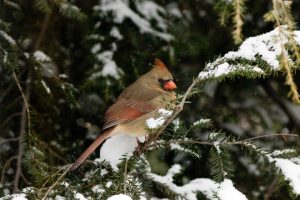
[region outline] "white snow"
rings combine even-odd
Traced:
[[[65,197],[58,195],[56,195],[54,200],[65,200]]]
[[[103,161],[104,160],[108,161],[114,170],[117,171],[118,169],[117,165],[122,161],[120,160],[124,154],[132,154],[135,150],[138,145],[137,142],[136,137],[134,137],[126,135],[116,135],[106,140],[100,150],[100,157],[99,161]]]
[[[166,117],[170,117],[172,115],[172,111],[164,109],[159,109],[158,112],[161,116]]]
[[[4,200],[8,199],[13,200],[29,200],[26,198],[26,194],[22,193],[18,194],[14,194],[6,196],[0,198],[0,200]]]
[[[220,142],[217,141],[213,142],[213,144],[216,149],[218,154],[222,153],[221,149],[220,148],[219,143]]]
[[[166,31],[167,27],[167,23],[165,19],[159,13],[166,14],[166,10],[161,6],[152,1],[142,1],[137,4],[137,8],[140,13],[149,21],[153,19],[157,22],[159,28],[160,28],[165,31]]]
[[[185,148],[180,145],[175,143],[171,143],[170,146],[171,150],[176,150],[191,154],[196,157],[199,158],[201,158],[198,156],[200,155],[195,152],[187,148]]]
[[[157,129],[162,126],[167,118],[171,116],[173,111],[163,109],[159,109],[158,111],[159,117],[155,118],[150,118],[146,120],[146,127],[148,127],[150,129]]]
[[[168,3],[166,10],[167,8],[167,12],[171,15],[178,18],[182,18],[183,16],[179,8],[178,9],[178,4],[174,2],[173,2],[169,4]]]
[[[115,38],[119,40],[122,40],[123,38],[123,37],[118,28],[117,27],[113,27],[110,32],[110,35]]]
[[[16,43],[14,39],[5,32],[1,30],[0,31],[0,36],[1,36],[12,45],[16,45]]]
[[[87,200],[87,198],[86,198],[80,193],[76,193],[74,197],[75,197],[76,200]]]
[[[34,52],[33,57],[36,61],[43,62],[51,62],[51,58],[45,54],[45,53],[39,50],[38,50]]]
[[[95,193],[100,193],[100,194],[106,191],[99,185],[96,185],[92,187],[92,191]]]
[[[197,193],[200,192],[205,195],[208,199],[212,199],[217,200],[217,199],[224,200],[247,200],[246,196],[244,195],[236,189],[235,189],[231,180],[227,179],[220,183],[218,183],[210,179],[206,178],[200,178],[194,179],[185,185],[179,186],[173,183],[173,176],[179,173],[181,169],[180,165],[174,164],[169,170],[165,176],[162,176],[149,172],[148,175],[153,181],[158,182],[162,184],[167,186],[170,190],[180,195],[185,197],[190,200],[197,200]]]
[[[101,49],[101,44],[99,43],[97,43],[93,45],[91,49],[91,52],[94,54],[98,53]]]
[[[150,118],[146,120],[146,126],[150,129],[156,129],[162,126],[165,121],[165,118],[163,117],[157,117],[159,118],[154,119],[156,118]]]
[[[96,55],[97,60],[104,64],[102,70],[91,75],[90,80],[93,80],[97,78],[102,76],[106,77],[108,76],[112,77],[118,80],[123,73],[123,71],[119,68],[118,68],[116,63],[113,59],[113,52],[111,51],[105,51]],[[96,68],[99,66],[95,65]]]
[[[110,181],[108,181],[105,186],[106,188],[110,188],[112,184],[112,182]]]
[[[255,66],[231,65],[226,61],[233,60],[238,58],[242,58],[246,59],[250,61],[255,61],[257,56],[258,56],[267,63],[274,70],[280,70],[279,56],[286,51],[280,48],[288,42],[286,34],[286,30],[284,26],[276,28],[273,30],[264,34],[249,38],[244,41],[239,48],[238,51],[232,52],[234,51],[229,52],[222,57],[213,62],[208,64],[204,71],[200,72],[198,76],[201,79],[206,79],[212,77],[217,77],[227,75],[235,71],[244,71],[249,70],[260,74],[264,74],[264,72],[259,66]],[[300,44],[300,31],[294,31],[294,37],[297,43]]]
[[[46,84],[43,79],[42,81],[41,79],[41,82],[45,90],[48,94],[51,94],[51,90],[50,89]]]
[[[280,158],[274,158],[275,166],[279,168],[284,176],[284,177],[288,182],[295,194],[300,195],[300,164],[297,164],[291,161],[291,160]]]
[[[201,119],[193,123],[193,126],[196,126],[206,124],[211,122],[211,119]]]
[[[129,196],[125,194],[117,194],[119,195],[114,195],[108,198],[107,200],[131,200],[133,199]]]
[[[232,181],[228,179],[225,179],[221,184],[220,182],[220,187],[219,185],[217,196],[222,200],[245,200],[247,199],[246,196],[234,188]]]
[[[95,6],[94,8],[96,11],[100,11],[100,13],[107,15],[112,12],[114,22],[120,24],[126,19],[130,19],[139,29],[140,33],[148,33],[161,38],[167,41],[173,40],[173,36],[169,34],[155,30],[156,29],[152,28],[151,24],[148,20],[132,10],[129,6],[129,1],[127,0],[101,0],[99,6]],[[136,2],[138,8],[139,3],[140,2]],[[151,14],[153,14],[153,8]]]

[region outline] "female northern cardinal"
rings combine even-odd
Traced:
[[[161,108],[165,108],[173,102],[176,97],[176,93],[173,91],[176,87],[171,74],[160,59],[155,59],[153,68],[147,73],[142,76],[124,90],[113,105],[109,107],[105,114],[105,122],[102,130],[102,134],[98,136],[94,142],[90,145],[72,165],[71,170],[76,170],[101,143],[113,135],[122,134],[133,136],[140,136],[148,134],[145,129],[145,121],[150,118],[157,116],[157,110]]]

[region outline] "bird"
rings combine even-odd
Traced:
[[[153,65],[152,69],[143,75],[130,85],[119,95],[114,104],[111,105],[104,114],[104,124],[101,131],[102,132],[93,142],[77,159],[71,166],[71,171],[75,171],[105,140],[115,135],[122,134],[138,137],[139,136],[147,135],[146,124],[146,120],[156,116],[159,109],[174,109],[175,107],[176,94],[175,90],[177,87],[173,80],[172,76],[168,69],[160,59],[156,58]]]

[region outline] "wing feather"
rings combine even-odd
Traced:
[[[122,123],[133,120],[139,117],[156,109],[156,105],[155,105],[150,101],[154,98],[159,95],[155,92],[147,90],[143,90],[137,95],[133,95],[133,92],[128,91],[136,88],[130,88],[130,87],[122,93],[118,98],[116,102],[106,111],[104,119],[105,121],[103,126],[103,130],[110,128],[121,123]]]

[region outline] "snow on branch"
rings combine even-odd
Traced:
[[[286,151],[288,150],[285,150],[281,151],[276,151],[271,154],[270,153],[267,157],[269,161],[269,162],[274,163],[275,166],[280,172],[288,183],[292,190],[295,195],[300,195],[300,157],[288,158],[290,159],[284,158],[278,158],[279,155],[282,156],[289,153],[291,153]]]
[[[100,15],[110,16],[110,12],[113,16],[113,22],[119,24],[123,23],[127,19],[131,20],[138,28],[141,33],[148,33],[167,41],[173,40],[173,36],[169,34],[164,32],[167,26],[166,22],[163,18],[161,14],[166,12],[164,8],[151,1],[146,1],[140,2],[136,0],[135,5],[141,14],[136,12],[130,8],[128,0],[101,0],[99,6],[95,6],[94,9],[99,12]],[[159,28],[160,28],[164,31],[158,31],[151,25],[150,20],[154,20]]]
[[[282,44],[287,46],[288,42],[288,38],[286,37],[282,39],[282,35],[279,29],[283,27],[278,27],[273,30],[264,34],[253,37],[247,39],[242,43],[237,51],[233,51],[229,52],[222,57],[218,59],[211,63],[208,63],[206,67],[203,71],[199,73],[198,77],[203,80],[213,78],[223,77],[238,73],[244,74],[248,73],[255,76],[267,75],[269,71],[276,71],[280,70],[280,57],[282,53]],[[296,42],[300,45],[300,31],[294,31],[294,38]],[[289,60],[292,61],[291,55],[288,55]]]
[[[218,183],[210,179],[206,178],[199,178],[191,180],[190,182],[184,185],[180,186],[176,185],[173,181],[173,177],[180,172],[181,166],[175,163],[169,170],[165,176],[162,176],[149,172],[148,175],[152,180],[163,185],[167,187],[179,196],[185,197],[186,199],[193,200],[197,200],[197,193],[200,192],[204,195],[209,199],[232,200],[247,200],[246,196],[237,190],[233,185],[232,181],[229,179],[224,179],[224,182]]]
[[[4,38],[10,45],[15,46],[16,46],[16,41],[9,35],[5,32],[1,30],[0,31],[0,37]]]

